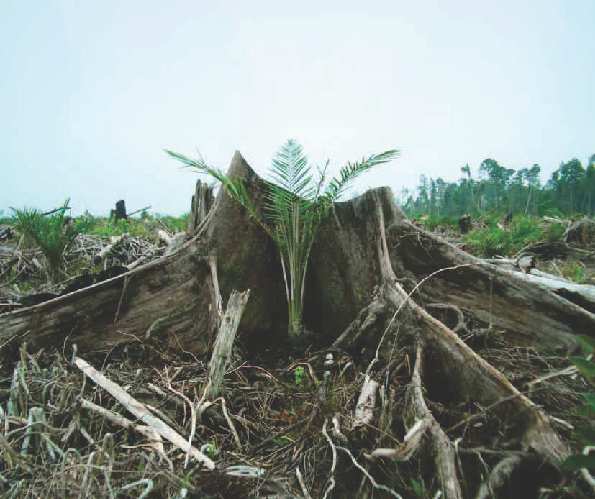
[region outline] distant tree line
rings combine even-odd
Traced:
[[[400,197],[402,207],[411,217],[426,214],[433,216],[450,217],[459,216],[464,214],[477,215],[493,212],[522,213],[529,215],[557,214],[568,215],[580,213],[591,215],[595,214],[595,153],[585,167],[577,158],[562,163],[545,184],[540,181],[541,168],[538,164],[516,170],[502,166],[495,159],[486,159],[480,164],[478,177],[473,176],[469,164],[461,168],[462,177],[457,182],[447,182],[440,178],[435,179],[421,176],[419,185],[415,191],[403,190]]]

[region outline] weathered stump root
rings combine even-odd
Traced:
[[[422,378],[421,374],[422,366],[422,348],[420,344],[417,349],[414,369],[410,386],[408,392],[409,403],[412,413],[416,420],[428,420],[427,429],[431,442],[431,446],[437,475],[443,494],[446,499],[462,499],[461,489],[457,474],[454,446],[446,434],[427,407],[422,390]]]
[[[398,339],[401,347],[405,343],[418,345],[408,398],[409,411],[416,421],[424,421],[429,437],[438,479],[444,498],[462,498],[461,488],[458,480],[454,448],[449,438],[429,409],[424,399],[422,379],[422,349],[431,351],[433,360],[439,363],[441,372],[448,373],[451,389],[460,400],[472,400],[491,408],[517,428],[523,450],[530,450],[545,460],[557,466],[568,453],[568,449],[552,428],[546,415],[524,395],[515,388],[504,375],[477,354],[443,323],[431,315],[410,298],[417,288],[408,293],[399,285],[392,268],[384,228],[382,210],[377,210],[379,226],[376,243],[378,263],[377,268],[381,276],[382,285],[376,291],[370,304],[364,308],[334,343],[334,347],[355,350],[377,345],[367,373],[375,364],[386,365],[393,361]],[[373,409],[367,404],[365,413],[356,410],[356,420],[365,418],[365,425],[373,424]],[[370,396],[370,383],[366,382],[359,399],[369,401],[376,399]]]
[[[455,390],[460,398],[476,401],[488,407],[514,425],[520,436],[521,449],[532,452],[556,467],[569,451],[551,426],[548,418],[542,411],[508,381],[505,376],[480,357],[443,324],[432,317],[410,300],[405,293],[393,284],[388,284],[383,296],[387,297],[386,308],[402,312],[403,317],[398,318],[392,313],[395,323],[376,330],[376,339],[389,329],[391,335],[379,339],[388,344],[383,347],[380,343],[377,352],[382,365],[390,361],[386,358],[395,350],[391,344],[396,333],[413,343],[419,338],[411,382],[407,392],[408,424],[420,423],[422,431],[428,436],[437,476],[443,496],[451,499],[462,497],[457,471],[454,446],[450,439],[427,406],[424,396],[422,353],[424,349],[431,351],[433,360],[439,358],[451,376],[448,382],[456,385]],[[368,403],[356,406],[355,420],[374,428],[374,407],[370,405],[377,397],[370,397],[372,381],[365,383],[359,399]],[[400,449],[379,449],[371,453],[372,457],[383,457],[406,461],[416,449],[404,444]],[[360,325],[374,323],[378,316],[388,316],[382,312],[378,297],[372,306],[365,309],[355,322]],[[348,349],[353,346],[346,341],[348,336],[343,334],[334,346]],[[353,324],[345,332],[352,332],[357,328]],[[504,478],[499,476],[497,481],[499,486]],[[351,338],[360,339],[359,334],[353,334]]]

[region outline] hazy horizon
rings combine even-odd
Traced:
[[[254,169],[264,175],[275,151],[288,137],[300,140],[313,162],[330,158],[335,170],[345,161],[390,148],[401,149],[401,158],[360,179],[355,188],[359,193],[370,186],[390,185],[397,195],[403,187],[414,188],[421,174],[453,181],[467,162],[475,171],[484,158],[494,158],[507,167],[517,169],[539,163],[545,180],[561,162],[577,157],[584,163],[595,151],[595,37],[592,33],[595,2],[587,0],[484,4],[469,1],[412,3],[406,2],[304,2],[292,7],[269,1],[249,4],[192,2],[100,2],[51,1],[39,3],[5,0],[0,7],[0,59],[4,71],[0,82],[0,210],[27,205],[49,210],[70,196],[75,212],[108,213],[117,199],[124,199],[130,211],[150,204],[155,212],[177,214],[188,211],[196,177],[165,156],[164,147],[190,155],[198,148],[211,163],[225,169],[237,149]]]

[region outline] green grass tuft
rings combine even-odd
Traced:
[[[45,215],[36,209],[25,208],[21,209],[13,209],[15,221],[14,225],[18,232],[23,235],[25,244],[39,247],[45,258],[48,275],[51,281],[56,282],[63,276],[64,261],[63,256],[66,251],[80,232],[86,230],[85,221],[75,222],[67,216],[69,199],[58,210],[51,214]]]
[[[563,224],[552,224],[544,225],[540,218],[522,215],[516,215],[509,226],[502,228],[498,226],[499,216],[488,216],[484,218],[485,227],[472,230],[464,238],[465,243],[470,251],[475,254],[486,257],[503,256],[512,256],[516,254],[526,246],[542,241],[555,241],[560,239],[564,232]]]

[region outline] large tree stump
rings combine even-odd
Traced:
[[[322,226],[312,250],[306,291],[305,320],[307,327],[326,343],[334,341],[371,301],[382,281],[377,251],[377,236],[382,231],[386,240],[388,261],[403,288],[407,290],[428,275],[435,273],[429,285],[421,286],[412,298],[421,303],[443,303],[455,306],[480,323],[503,330],[518,343],[567,349],[575,347],[575,334],[593,335],[595,315],[565,297],[537,286],[519,275],[486,263],[412,224],[396,205],[389,188],[373,189],[353,200],[336,204],[334,211]],[[160,325],[152,334],[162,334],[168,343],[183,340],[198,346],[210,343],[200,335],[213,330],[212,324],[208,325],[212,296],[209,290],[211,273],[207,257],[216,257],[219,283],[223,300],[227,300],[233,289],[252,289],[240,327],[243,337],[257,343],[276,341],[285,337],[287,315],[280,261],[274,244],[257,225],[251,222],[244,210],[221,190],[200,233],[175,253],[104,282],[35,306],[0,315],[0,343],[27,334],[28,342],[58,345],[66,336],[77,340],[79,347],[100,350],[133,341],[129,335],[142,337],[157,319]],[[240,154],[236,153],[227,174],[244,178],[258,206],[264,195],[263,182],[247,164]]]
[[[436,472],[444,497],[459,497],[461,493],[450,438],[426,401],[432,397],[455,403],[472,401],[490,409],[505,422],[518,448],[556,465],[569,451],[552,427],[548,416],[502,374],[458,336],[463,319],[485,329],[500,331],[509,343],[565,351],[575,348],[577,334],[595,335],[595,316],[579,298],[557,286],[548,287],[522,273],[511,271],[472,256],[412,224],[397,206],[389,188],[378,188],[347,202],[337,203],[330,217],[323,223],[311,253],[306,291],[305,324],[319,343],[348,350],[362,363],[368,363],[366,381],[381,373],[389,380],[398,353],[414,369],[409,388],[409,413],[424,420]],[[221,190],[208,213],[204,209],[193,239],[172,254],[114,278],[38,305],[0,315],[0,340],[5,358],[25,339],[31,347],[62,347],[67,342],[76,342],[80,352],[104,352],[128,343],[157,339],[164,345],[206,355],[219,325],[221,305],[235,289],[251,289],[238,330],[245,342],[255,349],[284,340],[287,329],[287,311],[279,257],[273,243],[242,209]],[[227,175],[243,178],[257,206],[263,206],[264,183],[236,151]],[[359,415],[372,425],[375,411],[365,406]],[[450,324],[443,312],[454,309],[457,324]],[[359,398],[372,405],[377,400],[366,392]],[[209,197],[201,186],[195,196],[195,208],[200,196]]]
[[[125,221],[128,217],[124,200],[120,200],[116,202],[114,211],[112,209],[110,216],[116,221],[124,219]]]

